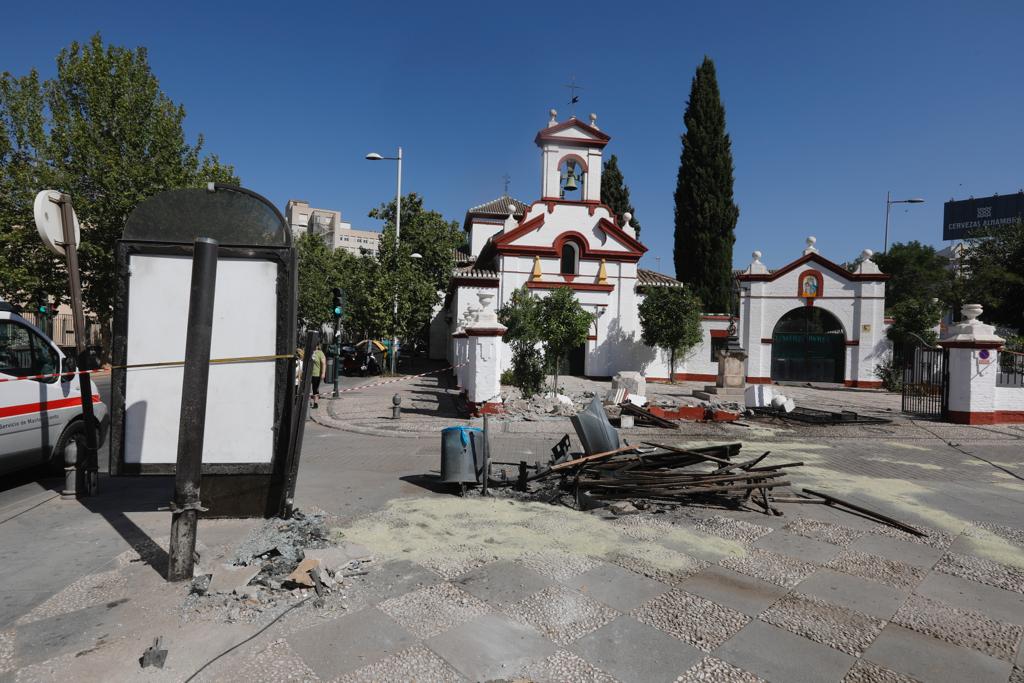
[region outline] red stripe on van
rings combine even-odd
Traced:
[[[73,397],[42,403],[34,403],[11,406],[0,407],[0,418],[40,412],[44,410],[54,410],[73,407],[82,405],[80,397]],[[93,395],[92,400],[94,404],[100,402],[99,395]]]

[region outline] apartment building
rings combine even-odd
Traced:
[[[310,231],[322,237],[327,245],[334,249],[343,249],[358,256],[363,249],[376,255],[380,239],[380,233],[367,230],[353,229],[351,223],[343,220],[340,211],[311,207],[307,201],[294,199],[287,202],[285,217],[292,231],[293,236],[297,237]]]

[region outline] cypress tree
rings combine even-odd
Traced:
[[[733,201],[733,167],[730,138],[726,132],[724,107],[721,102],[713,60],[705,56],[692,81],[690,96],[684,116],[686,131],[682,136],[682,151],[675,195],[675,226],[674,259],[677,279],[687,284],[705,305],[704,312],[729,312],[733,307],[732,280],[732,251],[735,240],[734,230],[740,211]]]
[[[629,188],[625,185],[623,176],[617,164],[617,157],[613,154],[608,161],[604,162],[601,180],[601,201],[610,207],[618,223],[624,213],[628,212],[634,216],[631,223],[635,227],[638,238],[640,233],[640,224],[636,219],[635,212],[630,200]]]

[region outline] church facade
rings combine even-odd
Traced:
[[[651,287],[679,287],[680,283],[670,277],[637,267],[647,249],[639,240],[630,215],[616,216],[600,199],[602,155],[611,138],[598,128],[595,114],[587,124],[573,117],[560,123],[553,109],[548,123],[534,138],[541,152],[541,190],[539,198],[528,205],[506,195],[470,209],[466,216],[467,246],[457,254],[459,265],[450,283],[443,306],[431,325],[431,353],[460,366],[467,349],[465,329],[478,319],[483,301],[492,301],[497,310],[507,303],[516,289],[524,287],[541,298],[560,286],[571,289],[583,308],[595,316],[587,341],[569,354],[569,374],[608,377],[620,371],[639,371],[652,380],[669,378],[668,354],[642,344],[638,307]],[[790,309],[815,310],[786,318],[779,351],[796,353],[800,344],[815,346],[822,325],[835,327],[831,318],[822,323],[823,316],[839,309],[843,359],[837,355],[838,344],[832,336],[823,339],[830,352],[829,361],[812,367],[827,381],[861,383],[873,381],[873,369],[865,370],[878,350],[885,279],[868,259],[862,260],[859,273],[851,273],[823,258],[812,248],[799,260],[808,266],[798,272],[792,264],[772,273],[757,259],[739,278],[741,285],[740,339],[750,352],[747,374],[751,381],[770,381],[776,371],[804,375],[810,366],[797,368],[795,363],[775,363],[770,337]],[[703,342],[676,363],[676,379],[714,381],[717,371],[716,351],[725,343],[731,318],[725,314],[707,313],[702,318]],[[849,341],[859,342],[863,336],[868,343],[850,359]],[[500,354],[502,370],[509,368],[512,356],[506,346]],[[808,279],[804,270],[818,274]]]

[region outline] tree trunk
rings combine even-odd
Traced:
[[[675,383],[675,374],[674,370],[675,366],[675,358],[676,354],[673,348],[670,352],[669,382],[673,384]]]

